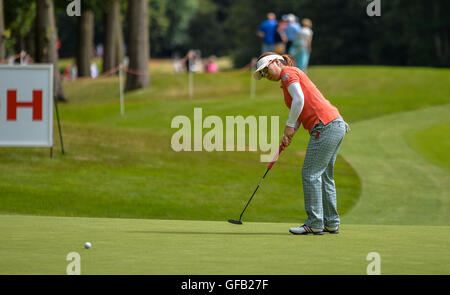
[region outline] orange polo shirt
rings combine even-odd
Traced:
[[[288,90],[289,85],[294,82],[299,82],[304,94],[304,104],[303,109],[299,117],[299,119],[305,129],[311,133],[311,129],[320,121],[325,125],[334,120],[341,117],[341,116],[337,108],[330,103],[321,93],[303,71],[295,67],[291,67],[285,66],[281,72],[281,87],[284,93],[284,100],[286,105],[290,110],[292,102],[292,98]]]

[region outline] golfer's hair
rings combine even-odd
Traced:
[[[302,18],[301,24],[302,26],[309,27],[311,30],[312,28],[312,21],[310,19],[306,18],[304,18],[303,20]]]
[[[292,57],[290,55],[286,54],[281,54],[284,60],[279,60],[283,65],[288,66],[294,66],[294,61]],[[263,53],[257,60],[258,61],[262,58],[269,55],[280,55],[280,54],[273,52],[265,52],[267,53]]]

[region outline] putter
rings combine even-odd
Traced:
[[[251,197],[247,203],[239,218],[239,220],[229,219],[228,222],[233,224],[242,225],[242,217],[244,213],[254,196],[259,187],[267,174],[277,160],[280,153],[283,151],[284,147],[283,143],[281,143],[279,149],[278,153],[277,153],[272,161],[269,165],[264,175],[257,186]]]

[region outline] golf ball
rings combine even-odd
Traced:
[[[92,248],[90,247],[92,246],[90,242],[86,242],[84,246],[85,246],[86,249]]]

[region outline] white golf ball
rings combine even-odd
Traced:
[[[84,246],[85,246],[86,249],[92,248],[90,247],[92,246],[90,242],[86,242]]]

